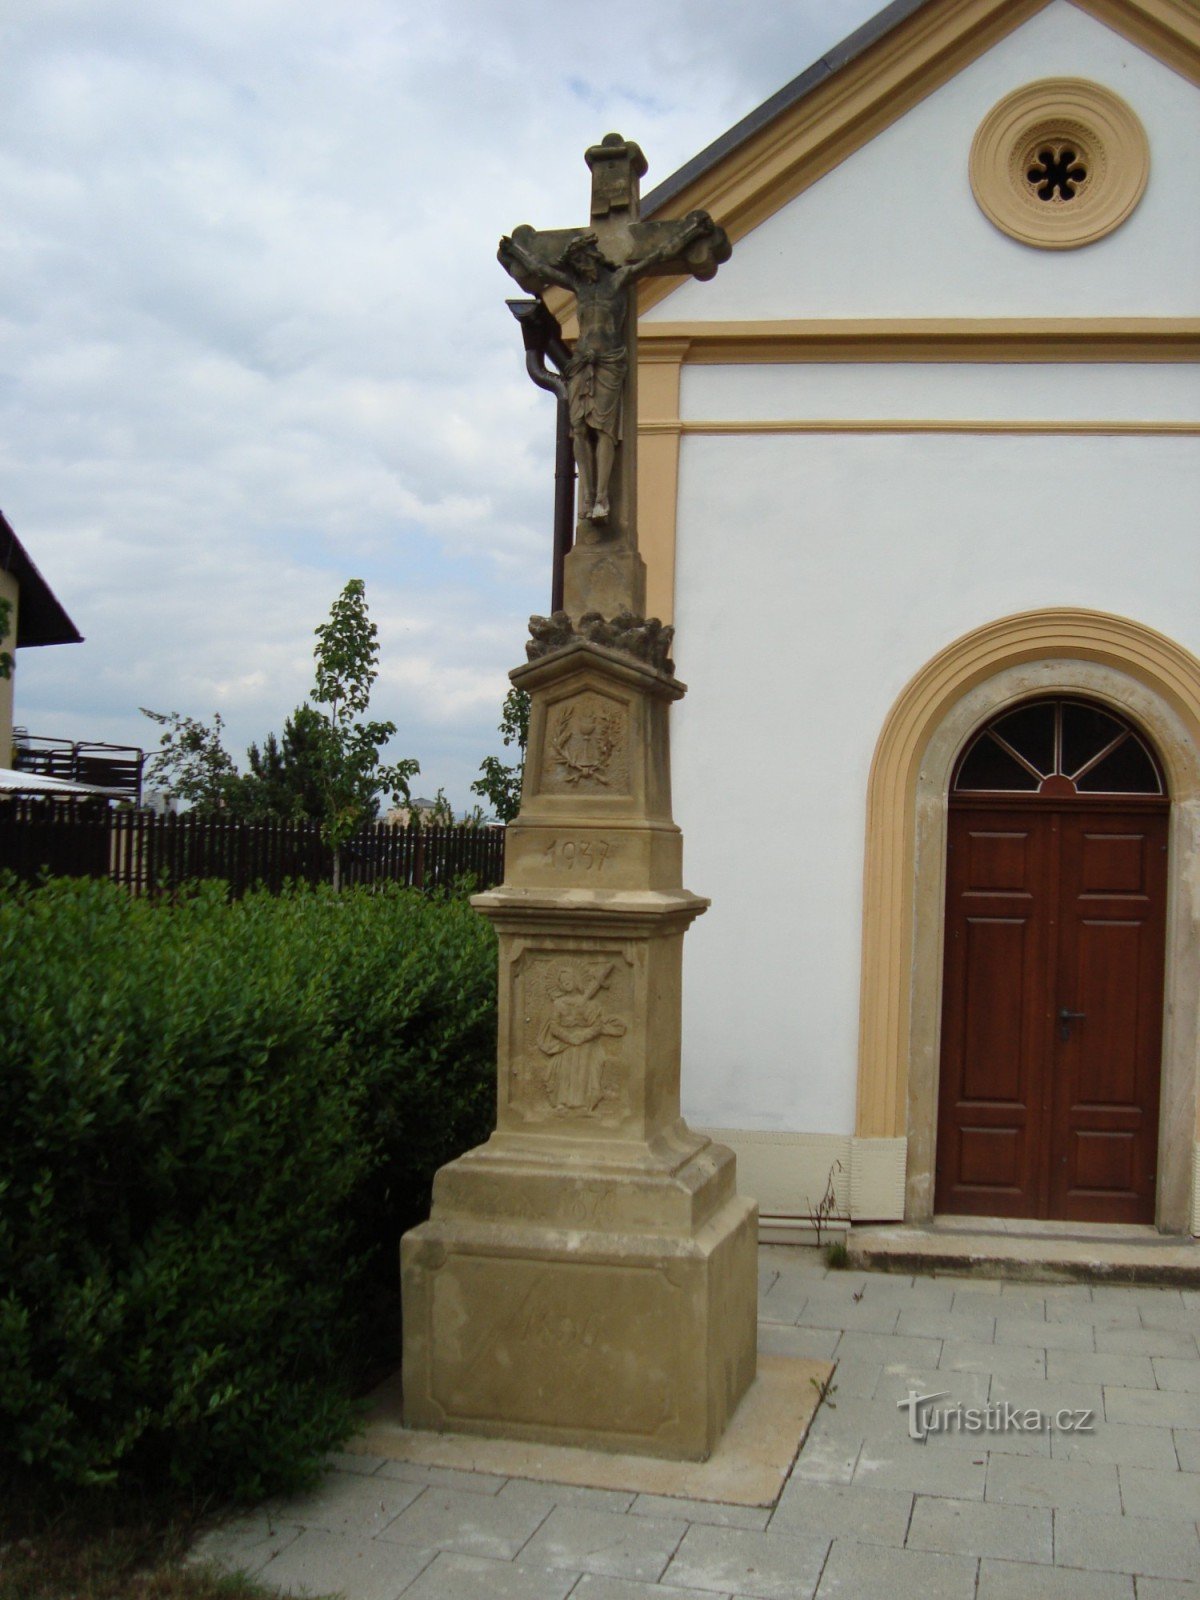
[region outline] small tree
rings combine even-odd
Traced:
[[[333,851],[333,879],[335,888],[341,888],[341,848],[359,827],[376,813],[376,795],[382,790],[389,792],[395,805],[410,800],[409,780],[420,771],[418,762],[410,757],[390,764],[383,763],[380,750],[397,731],[394,722],[365,720],[372,687],[378,674],[377,627],[369,620],[363,580],[352,578],[334,604],[328,621],[316,628],[316,681],[311,697],[319,716],[317,766],[323,809],[321,820],[322,835]]]
[[[281,738],[268,734],[261,750],[257,744],[251,744],[247,753],[249,769],[245,781],[250,793],[250,814],[257,818],[308,819],[318,821],[323,817],[324,805],[320,759],[321,755],[323,718],[311,705],[301,704],[286,720]]]
[[[214,713],[211,724],[176,712],[162,713],[142,707],[141,712],[165,730],[161,736],[159,749],[149,760],[146,777],[161,786],[164,792],[185,802],[201,814],[236,808],[242,779],[235,764],[223,746],[223,721],[219,713]]]
[[[520,808],[524,758],[528,735],[530,700],[528,692],[512,687],[505,698],[499,730],[505,745],[517,745],[521,759],[514,765],[506,765],[499,757],[487,756],[481,764],[481,776],[471,786],[472,791],[489,801],[498,820],[506,824],[516,817]]]

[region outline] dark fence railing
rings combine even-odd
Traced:
[[[32,882],[42,873],[66,876],[107,876],[138,894],[172,891],[191,879],[216,878],[228,882],[234,895],[260,884],[277,892],[288,879],[315,883],[332,881],[334,859],[315,822],[253,822],[191,815],[165,816],[112,808],[90,799],[16,797],[0,801],[0,866]],[[482,889],[502,881],[504,868],[504,828],[432,827],[397,828],[378,823],[357,833],[341,849],[341,877],[343,886],[398,882],[417,888],[449,887],[468,876]]]

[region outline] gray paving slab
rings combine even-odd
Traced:
[[[1177,1464],[1173,1443],[1168,1429],[1098,1421],[1091,1432],[1054,1433],[1051,1437],[1051,1454],[1056,1459],[1064,1461],[1103,1462],[1164,1470],[1175,1470]]]
[[[972,1371],[948,1371],[944,1369],[919,1367],[902,1367],[882,1372],[876,1386],[873,1397],[877,1400],[889,1402],[894,1406],[912,1391],[922,1394],[947,1391],[951,1400],[966,1406],[983,1406],[988,1401],[991,1374]]]
[[[646,1584],[641,1582],[584,1574],[571,1594],[571,1600],[714,1600],[710,1591]]]
[[[998,1306],[994,1309],[997,1316],[1024,1318],[1043,1321],[1047,1320],[1047,1296],[1044,1288],[1012,1283],[1002,1284]]]
[[[808,1297],[796,1320],[801,1326],[813,1328],[847,1330],[887,1334],[894,1332],[901,1313],[901,1306],[891,1299],[866,1299],[860,1303],[813,1294]]]
[[[1158,1387],[1164,1390],[1177,1390],[1192,1394],[1200,1393],[1200,1361],[1167,1357],[1154,1357],[1151,1362]]]
[[[762,1600],[807,1600],[814,1592],[829,1549],[829,1539],[723,1528],[695,1526],[689,1528],[665,1574],[664,1583],[724,1594],[734,1594]]]
[[[1185,1472],[1200,1473],[1200,1431],[1177,1429],[1172,1432],[1179,1467]]]
[[[1141,1327],[1139,1307],[1133,1302],[1112,1301],[1100,1302],[1063,1301],[1047,1300],[1046,1305],[1046,1315],[1048,1321],[1084,1324],[1089,1324],[1095,1327]]]
[[[379,1532],[425,1491],[424,1485],[383,1478],[378,1475],[368,1476],[335,1471],[327,1474],[318,1486],[308,1494],[269,1502],[266,1508],[267,1514],[285,1524],[369,1537]]]
[[[882,1363],[838,1359],[834,1379],[839,1398],[868,1397],[874,1395],[883,1371]]]
[[[977,1600],[1134,1600],[1134,1579],[1127,1575],[1053,1569],[989,1558],[981,1560]]]
[[[1098,1421],[1103,1418],[1103,1385],[1099,1383],[1079,1383],[1062,1380],[1038,1379],[1027,1377],[1011,1378],[1003,1374],[992,1375],[988,1399],[995,1403],[1007,1402],[1013,1406],[1032,1407],[1051,1417],[1061,1410],[1090,1410]]]
[[[839,1483],[849,1483],[853,1478],[862,1444],[861,1440],[830,1439],[809,1436],[798,1455],[791,1474],[792,1480]]]
[[[307,1529],[259,1572],[258,1581],[293,1597],[344,1594],[352,1600],[396,1600],[437,1554],[433,1550],[403,1549],[368,1536],[342,1534],[314,1528]]]
[[[813,1328],[780,1322],[760,1322],[758,1333],[758,1348],[761,1353],[805,1359],[829,1359],[833,1357],[840,1333],[836,1328]]]
[[[1200,1394],[1174,1390],[1148,1390],[1111,1385],[1105,1387],[1105,1415],[1108,1420],[1168,1428],[1200,1429]]]
[[[1103,1516],[1069,1509],[1055,1513],[1055,1560],[1059,1566],[1200,1581],[1200,1540],[1195,1523],[1171,1522],[1163,1519]]]
[[[913,1495],[906,1491],[875,1490],[855,1485],[807,1483],[793,1479],[786,1485],[770,1520],[770,1531],[795,1535],[820,1536],[902,1547],[912,1510]]]
[[[1195,1337],[1199,1320],[1194,1310],[1177,1303],[1158,1305],[1148,1305],[1144,1303],[1139,1306],[1141,1325],[1148,1329],[1164,1329],[1184,1332]]]
[[[268,1562],[300,1536],[300,1527],[275,1523],[259,1511],[247,1516],[240,1516],[209,1529],[193,1545],[187,1557],[188,1565],[210,1562],[226,1573],[240,1572],[253,1576]]]
[[[1116,1465],[1072,1462],[997,1454],[990,1458],[985,1498],[994,1502],[1058,1508],[1082,1508],[1118,1515],[1121,1509]]]
[[[894,1550],[886,1547],[835,1540],[817,1590],[817,1600],[862,1600],[866,1596],[886,1594],[890,1600],[974,1600],[978,1561],[972,1557],[910,1550]]]
[[[908,1491],[912,1493],[978,1500],[983,1498],[987,1474],[986,1456],[981,1449],[977,1454],[965,1449],[933,1449],[906,1438],[895,1447],[887,1448],[864,1441],[853,1479],[855,1485],[868,1488]]]
[[[1118,1467],[1124,1513],[1133,1517],[1159,1517],[1183,1521],[1200,1519],[1200,1480],[1195,1473],[1141,1468],[1122,1464]]]
[[[1047,1376],[1047,1354],[1045,1349],[1017,1343],[1003,1344],[956,1340],[948,1337],[944,1341],[938,1366],[948,1371],[972,1371],[995,1375],[1004,1375],[1013,1379],[1020,1377],[1043,1378]]]
[[[758,1531],[764,1531],[772,1514],[768,1508],[744,1506],[639,1493],[631,1508],[631,1514],[658,1517],[672,1517],[695,1523],[736,1527]]]
[[[454,1489],[462,1492],[487,1496],[495,1496],[508,1480],[498,1475],[387,1459],[379,1470],[379,1477],[393,1478],[435,1488]]]
[[[796,1322],[808,1301],[814,1286],[803,1281],[787,1281],[780,1279],[765,1293],[759,1295],[758,1312],[760,1322],[770,1322],[788,1325]]]
[[[598,1511],[560,1506],[551,1513],[522,1551],[522,1558],[536,1565],[567,1567],[575,1571],[657,1582],[689,1527],[682,1519],[619,1515]]]
[[[941,1339],[952,1339],[980,1343],[993,1343],[997,1317],[991,1314],[966,1311],[915,1308],[901,1310],[895,1330],[898,1334]]]
[[[1046,1352],[1046,1375],[1049,1380],[1088,1383],[1115,1384],[1153,1389],[1157,1387],[1150,1356],[1107,1352],[1096,1354],[1051,1350]],[[1104,1330],[1097,1330],[1097,1336]]]
[[[909,1364],[936,1367],[941,1350],[941,1339],[935,1338],[903,1337],[853,1331],[844,1333],[836,1349],[837,1359],[861,1362],[877,1362],[886,1368],[891,1364]]]
[[[1138,1600],[1196,1600],[1200,1592],[1200,1583],[1189,1583],[1183,1580],[1159,1579],[1140,1576],[1137,1580],[1137,1592]]]
[[[1092,1289],[1093,1300],[1098,1303],[1110,1300],[1116,1302],[1123,1301],[1155,1308],[1165,1305],[1185,1305],[1182,1290],[1151,1285],[1095,1284]]]
[[[1060,1350],[1093,1352],[1096,1336],[1091,1323],[1071,1322],[1057,1322],[1025,1316],[1004,1316],[1002,1305],[1001,1313],[995,1320],[995,1341],[997,1345],[1022,1345],[1044,1350]]]
[[[1190,1359],[1196,1359],[1200,1351],[1194,1335],[1187,1331],[1144,1326],[1139,1329],[1128,1327],[1095,1329],[1096,1350],[1102,1353],[1117,1353],[1122,1355],[1163,1356]]]
[[[497,1497],[498,1503],[514,1505],[532,1511],[541,1506],[545,1515],[557,1505],[622,1514],[630,1509],[638,1497],[634,1492],[592,1488],[523,1479],[511,1479],[504,1484]]]
[[[500,1502],[498,1497],[429,1488],[382,1530],[380,1537],[391,1542],[506,1560],[514,1558],[550,1513],[544,1505],[522,1507]]]
[[[499,1560],[441,1552],[411,1585],[403,1591],[404,1600],[564,1600],[579,1581],[579,1573]],[[359,1600],[356,1594],[349,1600]]]
[[[917,1496],[906,1540],[906,1548],[979,1556],[989,1556],[1033,1563],[1052,1564],[1054,1555],[1052,1512],[1045,1507]]]

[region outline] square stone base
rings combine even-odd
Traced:
[[[756,1207],[744,1197],[732,1195],[692,1234],[582,1232],[531,1223],[436,1216],[402,1240],[404,1418],[407,1427],[564,1444],[690,1460],[706,1460],[756,1372]]]

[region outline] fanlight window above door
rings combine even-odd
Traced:
[[[1142,737],[1129,724],[1110,711],[1084,701],[1059,699],[1035,701],[1003,714],[975,736],[959,763],[951,786],[954,793],[1039,793],[1048,797],[1108,795],[1166,795],[1166,789],[1159,764]]]

